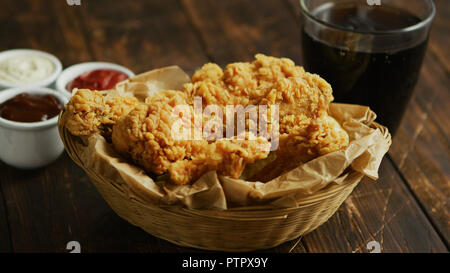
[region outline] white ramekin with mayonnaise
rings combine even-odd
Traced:
[[[53,55],[42,51],[30,49],[13,49],[0,52],[0,89],[31,86],[40,87],[48,87],[52,85],[62,71],[62,66],[60,60]]]

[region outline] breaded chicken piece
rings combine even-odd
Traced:
[[[330,116],[326,116],[319,122],[314,122],[304,129],[298,129],[302,127],[291,127],[292,131],[280,134],[279,144],[279,148],[275,151],[276,155],[276,160],[269,163],[259,172],[248,180],[267,182],[289,170],[293,169],[302,163],[307,162],[319,156],[327,154],[345,148],[348,144],[349,140],[348,135],[345,130],[343,130],[338,122]]]
[[[127,115],[122,117],[113,127],[112,140],[115,149],[121,154],[129,157],[144,169],[158,175],[168,173],[171,181],[177,184],[186,184],[190,183],[208,171],[216,170],[220,174],[238,178],[247,164],[268,157],[270,144],[265,138],[259,137],[252,140],[247,136],[245,140],[223,138],[213,141],[209,141],[201,137],[197,139],[192,139],[195,135],[195,131],[202,129],[194,127],[193,108],[188,102],[188,94],[178,91],[163,91],[146,100],[145,104],[138,105]],[[192,134],[185,138],[180,138],[174,126],[181,119],[183,128]],[[174,108],[180,104],[187,108],[187,113],[181,115],[175,115]]]
[[[326,112],[329,104],[333,99],[331,86],[324,80],[317,75],[308,73],[301,66],[296,66],[292,60],[285,58],[280,58],[270,57],[260,54],[256,54],[256,60],[251,63],[238,62],[227,65],[224,71],[217,65],[212,63],[205,64],[201,69],[196,71],[193,76],[191,83],[184,84],[184,91],[191,97],[199,96],[203,98],[205,105],[213,104],[220,105],[247,105],[288,104],[295,105],[296,110],[311,117],[315,117],[321,112]]]
[[[79,136],[88,136],[96,133],[100,133],[106,137],[110,136],[112,126],[121,116],[126,114],[140,103],[135,97],[125,97],[117,96],[107,92],[92,91],[88,89],[79,89],[72,97],[66,106],[66,109],[62,118],[63,125],[74,135]]]
[[[184,92],[192,98],[198,96],[202,97],[204,104],[216,104],[224,107],[228,105],[279,105],[279,132],[279,146],[276,152],[277,159],[267,166],[256,179],[262,181],[268,181],[284,172],[321,155],[345,148],[349,143],[348,135],[333,118],[328,115],[328,106],[333,99],[331,86],[323,79],[317,75],[306,72],[302,67],[296,66],[292,60],[285,58],[278,58],[257,54],[256,60],[250,63],[239,62],[230,64],[223,71],[218,65],[210,63],[205,65],[193,75],[192,82],[184,85]]]
[[[137,164],[147,171],[159,175],[168,174],[170,180],[178,184],[189,184],[208,171],[215,170],[220,174],[238,178],[242,173],[246,165],[268,157],[270,142],[259,132],[257,137],[247,131],[243,141],[237,137],[229,138],[205,139],[202,134],[202,128],[197,128],[194,119],[194,97],[202,97],[203,109],[208,105],[217,105],[222,108],[224,116],[219,125],[226,127],[226,105],[250,106],[279,105],[279,125],[268,124],[273,129],[271,137],[277,134],[279,138],[279,145],[275,155],[261,171],[249,180],[268,181],[289,170],[316,157],[345,148],[349,141],[348,135],[333,118],[328,115],[328,106],[333,99],[331,86],[317,75],[308,73],[289,59],[269,57],[259,53],[252,63],[231,63],[223,70],[216,64],[207,64],[195,72],[190,83],[185,84],[182,91],[163,91],[155,94],[143,103],[132,97],[123,97],[115,95],[104,95],[98,91],[80,90],[73,96],[66,109],[63,121],[72,134],[84,136],[99,133],[112,140],[113,145],[118,152],[130,158]],[[184,112],[173,113],[180,106],[184,107]],[[203,124],[213,119],[203,117]]]

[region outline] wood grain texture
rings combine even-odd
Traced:
[[[450,62],[447,48],[449,36],[443,33],[449,33],[450,27],[449,21],[450,7],[448,1],[435,1],[437,12],[430,36],[428,49],[417,85],[411,102],[404,115],[402,122],[389,153],[395,165],[399,170],[410,188],[446,242],[447,248],[450,237],[450,214],[449,210],[450,182],[450,94],[449,90],[450,82],[448,66]],[[297,0],[285,0],[300,20],[300,8]]]
[[[80,19],[86,32],[87,42],[92,50],[94,60],[115,62],[131,68],[137,73],[147,71],[155,68],[177,64],[184,69],[191,71],[208,60],[203,53],[202,47],[181,8],[177,0],[137,1],[128,1],[125,7],[122,1],[104,1],[90,1],[79,8],[81,15]]]
[[[94,60],[109,61],[125,65],[137,73],[161,66],[176,64],[191,73],[205,62],[214,61],[222,65],[230,62],[251,60],[254,54],[260,52],[272,55],[289,57],[302,64],[299,26],[300,20],[297,0],[272,1],[268,0],[239,0],[216,1],[208,0],[109,1],[105,0],[83,1],[81,7],[69,6],[63,1],[27,0],[9,0],[3,2],[0,11],[0,36],[9,38],[0,41],[0,50],[23,47],[41,49],[57,55],[65,66],[80,62]],[[371,240],[380,241],[383,252],[448,252],[449,218],[448,214],[449,178],[449,84],[446,46],[441,44],[449,37],[441,37],[448,26],[448,3],[438,0],[436,5],[444,7],[431,38],[431,54],[427,55],[418,88],[390,152],[391,162],[387,157],[383,160],[378,181],[364,180],[332,218],[312,233],[263,252],[367,252],[366,245]],[[39,170],[23,172],[0,163],[0,247],[0,251],[33,252],[66,252],[66,243],[75,239],[81,243],[82,252],[161,252],[166,253],[205,252],[198,250],[180,247],[154,237],[118,217],[103,200],[82,170],[65,155],[49,166]]]
[[[84,5],[80,7],[69,6],[63,1],[52,1],[49,7],[48,1],[10,1],[5,4],[9,11],[4,12],[0,18],[5,22],[14,22],[18,25],[6,24],[0,27],[0,33],[12,38],[1,49],[28,47],[44,50],[52,53],[60,58],[64,66],[85,61],[104,60],[124,64],[135,70],[146,70],[165,65],[177,64],[180,56],[186,59],[183,68],[192,70],[207,61],[200,49],[200,45],[186,26],[187,20],[179,9],[167,5],[163,5],[166,1],[148,3],[144,1],[137,3],[131,13],[123,13],[120,5],[107,9],[111,1],[97,2],[98,6]],[[66,252],[66,243],[73,240],[80,241],[83,252],[181,252],[179,247],[151,236],[121,219],[108,206],[88,179],[84,172],[65,155],[48,167],[39,170],[24,172],[0,163],[1,177],[1,188],[6,197],[4,201],[0,196],[0,251],[33,252]],[[153,11],[153,18],[145,19],[149,10]],[[119,19],[116,14],[110,14],[116,10],[123,18]],[[116,29],[118,19],[124,25]],[[122,53],[128,49],[132,57]],[[106,38],[97,33],[107,32]],[[101,14],[111,19],[102,20]],[[156,51],[150,50],[155,46],[160,48]],[[37,13],[46,14],[41,16],[33,16]],[[121,40],[132,43],[120,44]],[[118,43],[120,48],[111,48]],[[102,46],[108,50],[102,52]],[[8,223],[12,231],[8,232]],[[47,30],[42,34],[42,29]]]
[[[450,95],[448,88],[450,81],[441,65],[433,58],[433,54],[429,52],[425,60],[420,79],[409,107],[406,112],[400,128],[391,148],[390,155],[411,189],[420,201],[426,212],[430,217],[446,241],[447,246],[450,239],[450,213],[449,209],[450,183],[450,138],[448,132],[450,125],[449,117]]]
[[[429,48],[439,59],[441,63],[447,72],[448,74],[450,71],[450,51],[448,50],[448,46],[450,43],[450,36],[447,34],[450,33],[450,6],[448,0],[434,0],[437,12],[433,24],[431,34],[431,38]]]
[[[85,176],[67,157],[63,156],[60,160],[45,168],[33,171],[20,171],[2,164],[2,189],[6,197],[13,248],[19,252],[37,252],[62,251],[68,241],[73,240],[72,234],[80,233],[80,226],[82,229],[89,219],[90,212],[95,213],[99,205],[91,203],[89,196],[95,193]],[[73,198],[79,198],[83,201],[80,207]]]
[[[384,243],[383,248],[385,252],[413,252],[446,251],[446,247],[441,241],[431,225],[427,223],[427,219],[414,199],[408,192],[400,176],[395,173],[395,169],[390,161],[385,160],[380,171],[380,178],[378,183],[371,183],[367,181],[357,188],[355,195],[362,195],[364,199],[352,200],[356,197],[349,198],[345,204],[334,217],[322,227],[303,238],[303,246],[311,252],[364,252],[367,242],[371,240],[379,240]],[[280,41],[276,35],[270,32],[277,32],[281,27],[266,28],[266,16],[254,16],[254,14],[266,15],[269,9],[283,18],[288,17],[290,8],[295,9],[292,3],[285,5],[281,2],[269,1],[262,1],[260,6],[255,7],[252,1],[211,1],[206,4],[202,1],[182,1],[196,25],[202,32],[202,36],[209,55],[220,64],[231,62],[235,60],[248,60],[260,48],[244,47],[240,46],[247,44],[258,45],[260,37],[250,35],[249,29],[256,33],[264,33],[265,50],[269,52],[276,52],[281,42],[294,56],[301,52],[299,33],[296,23],[301,18],[291,19],[279,23],[291,34]],[[228,44],[229,40],[232,34],[234,44]],[[422,241],[416,239],[421,236],[429,238]],[[243,35],[235,32],[243,30],[247,31]],[[349,227],[347,231],[335,227]],[[292,10],[292,14],[298,14],[299,10]],[[366,214],[367,210],[373,210],[373,214]],[[226,34],[220,36],[214,35],[219,32]],[[235,14],[239,14],[239,21],[235,18]],[[407,218],[411,222],[404,222]],[[361,222],[352,223],[352,220]],[[220,46],[226,43],[226,47]]]
[[[77,230],[77,225],[84,226],[83,219],[89,219],[78,217],[81,212],[72,200],[74,192],[72,186],[76,189],[84,184],[70,184],[74,181],[86,180],[85,175],[67,158],[63,157],[50,166],[36,171],[25,171],[17,170],[4,164],[0,166],[2,175],[1,185],[4,196],[10,229],[12,250],[20,252],[42,251],[65,251],[65,247],[68,240],[72,240],[72,232]],[[77,21],[76,9],[67,9],[67,4],[60,1],[7,1],[6,5],[11,9],[1,16],[2,20],[13,21],[13,27],[1,25],[0,31],[6,35],[8,43],[12,43],[15,45],[6,45],[11,48],[31,48],[43,50],[54,54],[60,58],[64,66],[91,59],[82,37],[82,32]],[[86,183],[88,190],[82,188],[79,197],[82,201],[85,195],[89,196],[89,192],[96,194],[92,186]]]
[[[6,206],[5,205],[5,201],[3,197],[3,193],[0,187],[0,253],[7,252],[12,252],[13,250],[10,238],[11,236],[9,229],[9,225]],[[0,161],[0,170],[1,170],[3,162],[2,164]]]
[[[224,65],[231,62],[251,60],[257,52],[280,57],[288,57],[297,62],[301,62],[301,52],[298,46],[300,39],[300,32],[296,22],[284,5],[279,1],[261,0],[257,2],[249,0],[234,1],[220,1],[210,0],[196,1],[180,0],[199,33],[204,45],[207,56],[220,65]]]
[[[382,252],[392,253],[437,252],[447,252],[446,248],[433,228],[426,220],[425,216],[414,199],[410,195],[403,182],[389,160],[385,158],[379,170],[380,178],[376,182],[365,178],[340,208],[336,214],[326,223],[310,234],[304,236],[304,244],[310,252],[337,252],[341,253],[356,252],[368,253],[367,243],[374,240],[381,244]]]

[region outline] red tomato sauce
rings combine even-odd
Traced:
[[[117,83],[124,80],[129,77],[125,74],[116,70],[102,69],[98,69],[100,70],[95,70],[83,73],[72,81],[67,85],[67,89],[71,92],[73,88],[85,89],[96,90],[104,90],[113,89]]]

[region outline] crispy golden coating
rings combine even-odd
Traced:
[[[331,86],[323,79],[317,75],[308,73],[301,66],[296,66],[291,59],[270,57],[257,53],[256,60],[251,63],[233,63],[226,66],[224,71],[218,65],[210,63],[205,65],[193,75],[191,83],[185,84],[184,90],[190,97],[201,96],[205,104],[231,105],[279,105],[279,147],[276,153],[278,158],[267,166],[258,177],[258,180],[267,181],[296,166],[324,154],[339,150],[347,146],[349,141],[347,134],[334,119],[328,116],[328,106],[333,99]]]
[[[251,178],[251,180],[264,181],[268,181],[278,176],[286,171],[293,169],[301,163],[307,162],[319,156],[345,148],[348,144],[349,140],[348,135],[341,127],[337,121],[331,117],[326,116],[316,122],[314,122],[304,129],[296,130],[301,127],[291,127],[293,130],[288,133],[280,134],[279,147],[276,151],[277,159],[265,166],[261,171]]]
[[[256,60],[251,63],[246,63],[240,62],[227,65],[224,71],[217,65],[212,63],[205,64],[200,70],[195,72],[192,78],[192,82],[185,84],[184,91],[192,97],[197,96],[202,97],[206,105],[212,104],[221,105],[247,105],[288,104],[295,105],[296,110],[301,112],[310,117],[315,117],[321,112],[326,112],[329,104],[333,99],[331,86],[324,80],[317,75],[308,73],[300,66],[296,66],[292,60],[285,58],[280,58],[270,57],[260,54],[256,54]]]
[[[339,150],[347,146],[349,141],[348,135],[333,118],[328,115],[328,106],[333,99],[331,86],[317,75],[308,73],[301,67],[295,65],[293,61],[285,58],[276,58],[258,54],[252,63],[231,63],[223,71],[218,65],[210,63],[195,72],[190,83],[185,84],[182,91],[162,91],[146,99],[145,104],[132,97],[121,97],[116,94],[106,95],[100,92],[87,90],[79,90],[68,103],[63,119],[64,124],[73,135],[84,136],[99,133],[111,140],[116,150],[149,172],[159,175],[168,174],[171,181],[177,184],[189,184],[206,172],[215,170],[220,174],[238,178],[243,172],[246,165],[268,157],[270,143],[259,131],[257,137],[246,131],[244,140],[236,138],[223,138],[225,132],[226,106],[275,105],[279,106],[279,127],[272,123],[268,125],[279,138],[279,145],[275,153],[276,159],[267,160],[267,165],[250,180],[268,181],[300,164],[325,154]],[[224,129],[223,134],[212,140],[204,137],[203,127],[196,126],[193,106],[195,97],[202,97],[203,108],[209,105],[218,105],[223,111],[223,120],[215,121],[214,117],[202,117],[203,124],[214,121]],[[182,111],[176,111],[180,106],[184,107]],[[251,122],[246,120],[247,129]]]
[[[111,95],[106,92],[93,91],[86,89],[79,89],[72,97],[66,107],[66,109],[62,118],[63,125],[74,135],[79,136],[88,136],[96,133],[100,133],[103,135],[110,136],[112,126],[121,116],[126,114],[140,102],[135,97],[124,97]]]
[[[135,162],[146,170],[159,175],[168,173],[171,181],[177,184],[186,184],[192,182],[208,171],[217,170],[219,174],[228,175],[238,179],[246,164],[267,157],[270,145],[266,139],[258,137],[253,140],[243,140],[223,138],[215,141],[209,141],[202,137],[197,140],[193,139],[195,130],[192,105],[188,105],[188,97],[185,93],[178,91],[164,91],[148,99],[145,104],[139,105],[127,115],[121,118],[113,128],[112,140],[115,148],[118,152],[130,157]],[[178,137],[177,131],[173,129],[176,122],[181,121],[180,116],[174,114],[176,105],[185,105],[189,115],[185,114],[182,125],[192,134],[185,138]]]

